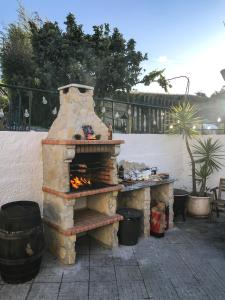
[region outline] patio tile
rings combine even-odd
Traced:
[[[133,249],[129,247],[121,247],[121,246],[113,250],[113,254],[114,264],[117,265],[125,266],[128,265],[137,265],[137,260],[135,256],[134,257]]]
[[[75,266],[69,269],[69,268],[64,270],[62,282],[69,282],[84,281],[88,281],[89,279],[89,267],[81,267],[81,265],[77,264]]]
[[[133,254],[133,256],[129,258],[119,257],[114,257],[114,263],[115,265],[124,266],[137,266],[138,264],[137,260],[134,256]]]
[[[79,237],[76,242],[76,253],[79,254],[84,254],[86,255],[90,253],[90,238],[87,236],[82,236],[84,237]]]
[[[203,283],[202,282],[201,287],[207,295],[208,298],[212,300],[224,300],[225,298],[225,291],[217,286],[213,281],[210,285],[207,283]]]
[[[101,243],[94,239],[91,239],[90,242],[90,254],[96,254],[107,255],[111,255],[112,253],[112,249],[105,246]]]
[[[143,281],[121,281],[123,282],[118,282],[118,284],[119,296],[120,300],[128,300],[126,299],[132,300],[149,299],[148,294]]]
[[[96,266],[113,266],[113,258],[112,256],[100,254],[101,255],[90,255],[90,265],[91,267]]]
[[[84,267],[84,266],[88,267],[90,263],[89,259],[89,255],[78,254],[77,256],[76,254],[76,264],[79,264]]]
[[[195,258],[197,257],[193,257],[192,260],[187,260],[190,267],[195,276],[199,283],[203,285],[207,284],[210,286],[214,286],[216,289],[225,291],[225,285],[224,278],[219,276],[219,275],[208,261],[203,259],[201,260]]]
[[[35,283],[54,283],[61,282],[62,278],[63,270],[63,268],[42,268],[39,273],[34,280]]]
[[[165,300],[169,300],[167,299],[174,300],[183,299],[179,297],[175,289],[169,281],[163,282],[159,278],[153,281],[145,281],[145,285],[148,293],[150,297],[150,299]]]
[[[225,278],[225,264],[221,263],[221,258],[217,257],[213,257],[209,259],[209,262],[212,267],[218,275],[219,277],[224,278]]]
[[[102,282],[107,281],[114,281],[116,280],[115,271],[114,267],[108,266],[106,267],[91,267],[90,270],[90,281]]]
[[[116,277],[118,282],[123,281],[142,280],[142,277],[140,272],[139,267],[135,266],[115,266],[116,273]]]
[[[0,287],[0,299],[3,300],[25,300],[31,285],[32,284],[18,284],[16,285],[6,284],[1,286]]]
[[[41,268],[54,267],[61,267],[62,265],[58,259],[50,253],[51,252],[46,251],[43,256],[42,261]]]
[[[113,248],[112,252],[113,256],[122,256],[122,258],[125,254],[125,256],[129,256],[133,254],[134,253],[134,249],[133,246],[128,246],[120,245],[117,247]]]
[[[56,300],[58,296],[60,284],[58,283],[45,283],[47,284],[41,283],[34,283],[32,286],[31,290],[28,295],[27,300]]]
[[[90,282],[89,297],[90,300],[119,300],[119,298],[117,286],[116,282],[112,281],[113,282]]]
[[[92,244],[92,250],[88,255],[85,238],[80,241],[82,251],[77,256],[75,265],[69,266],[63,265],[48,252],[44,255],[41,269],[37,277],[31,282],[21,285],[8,285],[0,280],[0,300],[17,299],[21,300],[50,299],[82,299],[99,300],[118,299],[122,300],[131,299],[152,299],[156,300],[165,299],[173,300],[180,299],[200,300],[207,299],[225,300],[225,228],[224,224],[216,223],[211,224],[204,220],[199,221],[187,219],[185,224],[178,223],[179,230],[175,230],[166,233],[165,238],[159,239],[152,238],[140,239],[137,245],[130,247],[121,245],[113,250],[102,248],[102,245],[95,241],[89,240],[88,244]]]
[[[189,241],[187,237],[183,234],[182,230],[181,230],[176,227],[172,228],[174,229],[170,229],[167,233],[166,231],[165,240],[165,241],[172,244],[185,244],[189,243]]]
[[[169,278],[167,278],[160,268],[161,267],[155,268],[150,267],[147,265],[145,266],[140,266],[142,275],[144,278],[145,285],[147,289],[148,293],[150,297],[153,297],[153,299],[163,299],[167,300],[168,299],[174,300],[179,299],[179,298],[176,291]]]
[[[152,243],[152,238],[148,238],[148,243],[149,245],[144,244],[142,247],[142,242],[139,246],[139,243],[136,248],[134,250],[134,254],[136,258],[136,259],[141,260],[144,258],[148,258],[151,259],[153,257],[157,257],[158,253],[159,253],[158,249],[159,249],[163,246],[161,245],[155,244],[154,240]],[[165,248],[168,247],[163,245],[164,249]]]
[[[182,299],[199,300],[204,300],[209,299],[208,295],[206,294],[205,289],[204,289],[200,286],[192,285],[194,284],[187,284],[189,283],[178,286],[180,287],[175,287],[175,289],[177,293],[179,298]]]
[[[83,300],[88,299],[88,282],[76,282],[72,283],[62,283],[59,294],[58,300],[78,300]]]

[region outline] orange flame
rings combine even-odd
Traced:
[[[90,185],[91,183],[92,182],[88,179],[81,177],[80,178],[76,176],[77,177],[75,177],[72,179],[70,181],[73,187],[73,188],[77,189],[82,186],[85,185]]]

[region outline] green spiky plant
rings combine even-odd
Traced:
[[[223,165],[220,160],[224,159],[224,156],[223,145],[217,140],[213,141],[211,137],[204,140],[198,140],[197,144],[193,145],[193,152],[195,160],[195,162],[198,167],[195,171],[196,176],[196,180],[200,186],[199,196],[205,196],[206,191],[206,187],[207,181],[209,178],[214,172],[215,171],[219,171]]]
[[[217,140],[213,141],[211,137],[204,140],[199,139],[196,144],[192,145],[193,151],[190,146],[190,140],[195,137],[200,133],[195,129],[197,124],[201,122],[201,120],[198,115],[198,111],[195,106],[185,102],[171,107],[170,112],[170,119],[172,120],[173,124],[169,130],[170,133],[175,134],[181,134],[184,138],[187,150],[190,157],[191,162],[192,174],[192,195],[205,196],[206,190],[206,186],[208,178],[212,175],[214,171],[218,171],[222,165],[221,161],[224,157],[223,147],[221,143]],[[200,187],[198,194],[196,184],[197,182]]]
[[[198,115],[198,111],[195,106],[185,102],[184,103],[173,106],[170,109],[169,118],[172,120],[173,124],[169,129],[169,133],[176,134],[181,134],[185,141],[186,147],[191,161],[192,173],[192,190],[193,194],[196,194],[197,190],[196,189],[196,181],[195,164],[195,160],[192,152],[190,146],[190,140],[194,137],[198,135],[198,131],[196,131],[195,127],[192,127],[201,121]]]

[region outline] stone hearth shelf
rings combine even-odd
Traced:
[[[47,224],[51,227],[57,230],[64,235],[67,236],[75,235],[76,234],[89,231],[98,228],[112,224],[119,221],[123,220],[123,216],[116,214],[112,216],[109,216],[105,214],[92,210],[88,209],[84,209],[79,211],[77,211],[76,217],[74,221],[74,225],[73,227],[66,230],[61,229],[60,227],[52,223],[47,220],[44,220],[46,224]]]
[[[123,187],[122,185],[114,185],[116,186],[111,186],[97,189],[87,190],[88,191],[65,193],[61,192],[51,189],[47,187],[43,187],[42,190],[47,193],[51,193],[50,194],[62,197],[64,199],[71,200],[82,197],[99,194],[110,192],[117,191],[121,190]]]
[[[52,139],[44,139],[43,141],[42,139],[42,144],[57,145],[119,145],[124,143],[124,141],[122,140],[70,140]]]

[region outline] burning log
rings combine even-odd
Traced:
[[[71,184],[74,189],[77,189],[82,186],[87,185],[91,185],[91,183],[90,179],[89,179],[82,177],[78,178],[80,177],[75,176],[74,178],[70,180]]]
[[[75,168],[81,168],[84,169],[82,168],[87,169],[87,165],[85,164],[74,164]]]

